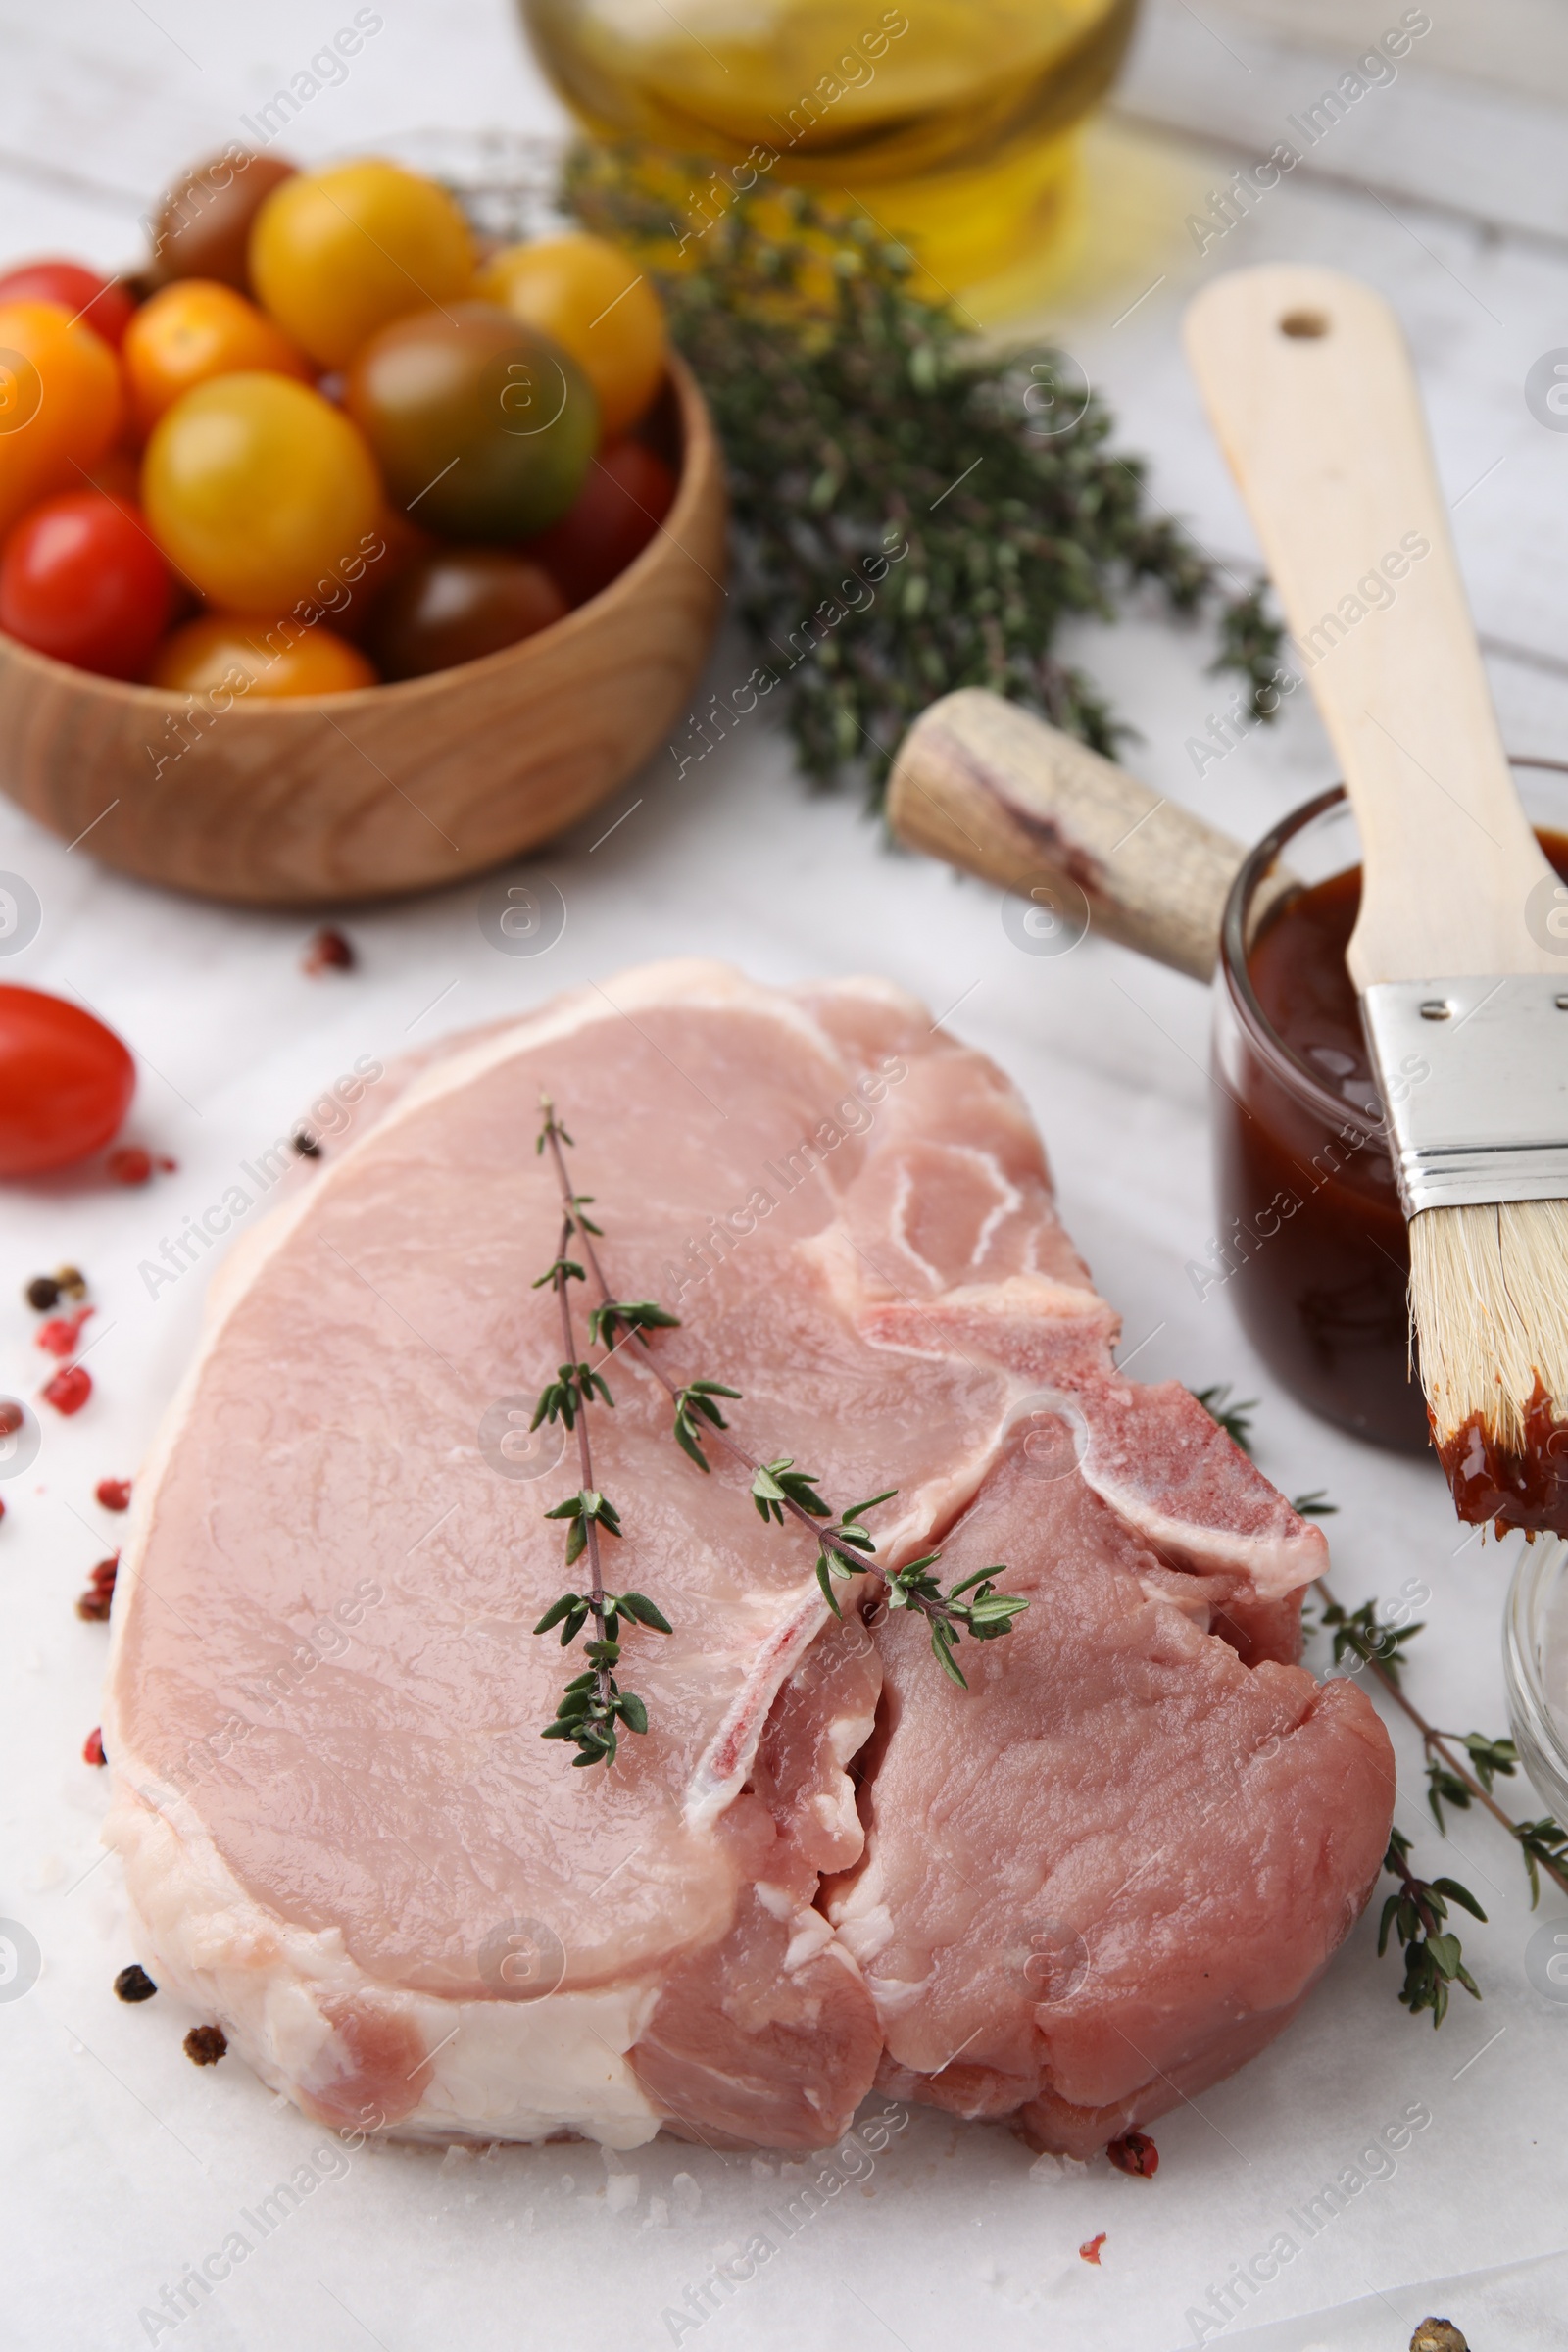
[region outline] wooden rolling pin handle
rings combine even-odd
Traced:
[[[1224,902],[1246,850],[1179,806],[1166,801],[1080,742],[986,690],[965,688],[933,704],[905,738],[889,783],[888,820],[901,841],[1026,897],[1038,885],[1084,894],[1091,929],[1204,982],[1215,970]]]

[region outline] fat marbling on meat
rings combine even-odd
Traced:
[[[105,1732],[114,1787],[107,1836],[123,1857],[142,1961],[313,2116],[420,2137],[540,2138],[569,2131],[628,2148],[664,2128],[720,2144],[828,2145],[876,2081],[966,2115],[1014,2115],[1037,2143],[1081,2153],[1234,2069],[1288,2020],[1365,1903],[1387,1838],[1394,1773],[1387,1740],[1361,1692],[1295,1666],[1299,1596],[1326,1548],[1181,1388],[1123,1382],[1109,1353],[1118,1326],[1061,1227],[1029,1113],[1003,1074],[882,982],[776,991],[692,961],[629,971],[442,1054],[235,1250],[213,1286],[205,1341],[139,1482],[117,1592]],[[944,1574],[1002,1559],[1031,1606],[1005,1640],[962,1648],[970,1694],[945,1684],[909,1618],[826,1612],[802,1532],[762,1525],[733,1464],[701,1475],[670,1441],[668,1399],[623,1346],[594,1429],[596,1478],[623,1517],[608,1577],[656,1596],[673,1633],[631,1632],[622,1672],[652,1719],[607,1771],[540,1739],[573,1656],[530,1629],[566,1581],[549,1506],[576,1489],[574,1453],[497,1451],[496,1429],[556,1371],[557,1303],[530,1284],[556,1254],[560,1200],[533,1145],[542,1091],[561,1105],[613,1288],[680,1313],[653,1344],[671,1370],[735,1386],[734,1433],[757,1456],[793,1455],[838,1503],[896,1485],[872,1525],[890,1566],[944,1542]]]

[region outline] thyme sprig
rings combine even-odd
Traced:
[[[1568,1833],[1550,1816],[1521,1823],[1513,1819],[1492,1793],[1497,1778],[1512,1778],[1521,1763],[1514,1741],[1471,1732],[1463,1735],[1440,1731],[1420,1712],[1402,1689],[1400,1677],[1408,1661],[1402,1654],[1403,1645],[1425,1629],[1421,1621],[1399,1628],[1377,1624],[1375,1602],[1348,1613],[1336,1603],[1321,1581],[1317,1589],[1324,1604],[1320,1623],[1334,1634],[1336,1662],[1352,1653],[1370,1668],[1419,1732],[1425,1752],[1428,1801],[1439,1829],[1446,1836],[1443,1805],[1465,1811],[1474,1803],[1486,1810],[1519,1846],[1532,1890],[1531,1908],[1539,1901],[1542,1869],[1568,1894]]]
[[[1427,1883],[1413,1875],[1407,1862],[1412,1840],[1395,1828],[1383,1866],[1400,1881],[1399,1889],[1387,1898],[1381,1918],[1377,1951],[1383,1957],[1392,1932],[1405,1958],[1405,1978],[1398,1996],[1413,2016],[1430,2009],[1436,2031],[1447,2011],[1450,1984],[1457,1983],[1479,2001],[1481,1991],[1464,1964],[1458,1937],[1444,1926],[1450,1900],[1485,1923],[1487,1915],[1471,1892],[1449,1877]]]
[[[621,1536],[618,1514],[593,1485],[587,1408],[614,1403],[600,1370],[576,1358],[568,1292],[571,1281],[592,1282],[599,1296],[589,1319],[592,1336],[612,1350],[635,1341],[635,1360],[663,1388],[673,1406],[672,1436],[705,1474],[710,1468],[704,1446],[716,1444],[749,1473],[752,1501],[766,1524],[794,1521],[809,1531],[817,1547],[816,1577],[829,1609],[842,1616],[834,1583],[879,1574],[889,1608],[913,1611],[929,1624],[932,1652],[952,1682],[968,1688],[954,1654],[960,1637],[989,1642],[1006,1633],[1029,1601],[997,1592],[992,1579],[1006,1572],[1000,1563],[972,1573],[945,1592],[931,1572],[942,1556],[939,1548],[896,1570],[880,1570],[863,1515],[894,1498],[897,1489],[885,1490],[835,1515],[814,1478],[788,1455],[758,1461],[735,1438],[715,1399],[739,1399],[743,1392],[711,1378],[677,1380],[651,1353],[650,1333],[679,1328],[679,1319],[652,1301],[616,1299],[593,1245],[604,1233],[581,1213],[586,1200],[572,1186],[564,1150],[576,1147],[546,1097],[536,1150],[553,1159],[563,1205],[563,1234],[553,1265],[534,1287],[549,1283],[560,1295],[567,1358],[541,1396],[533,1426],[558,1416],[578,1431],[580,1493],[545,1514],[570,1522],[566,1565],[588,1551],[592,1576],[589,1593],[564,1593],[533,1629],[540,1634],[560,1626],[565,1645],[593,1620],[596,1638],[586,1650],[593,1670],[568,1686],[556,1722],[543,1736],[578,1740],[578,1763],[614,1760],[616,1719],[637,1732],[648,1728],[642,1699],[617,1690],[612,1670],[618,1661],[618,1615],[667,1634],[671,1627],[645,1595],[606,1593],[600,1570],[599,1533]],[[579,1243],[586,1268],[566,1254],[572,1241]]]
[[[1336,1666],[1352,1656],[1372,1673],[1421,1735],[1429,1804],[1440,1832],[1448,1836],[1443,1806],[1466,1811],[1473,1803],[1488,1812],[1518,1845],[1531,1888],[1531,1908],[1539,1902],[1542,1872],[1568,1894],[1568,1832],[1550,1816],[1516,1823],[1493,1793],[1497,1779],[1512,1779],[1521,1762],[1512,1740],[1441,1731],[1428,1720],[1402,1688],[1406,1648],[1424,1629],[1424,1620],[1401,1625],[1379,1622],[1375,1599],[1348,1611],[1320,1579],[1315,1588],[1320,1609],[1315,1625],[1302,1616],[1306,1630],[1329,1633]],[[1398,1881],[1398,1890],[1385,1902],[1377,1946],[1382,1957],[1392,1933],[1405,1955],[1406,1974],[1399,1997],[1414,2015],[1430,2009],[1436,2028],[1446,2013],[1449,1986],[1457,1982],[1478,1999],[1483,1996],[1462,1961],[1459,1939],[1445,1924],[1450,1902],[1484,1921],[1487,1916],[1472,1893],[1451,1878],[1423,1881],[1410,1869],[1411,1838],[1394,1829],[1382,1869]],[[1223,1423],[1230,1389],[1217,1386],[1196,1394],[1212,1416]],[[1298,1498],[1295,1507],[1320,1517],[1336,1510],[1320,1490]],[[1250,1451],[1247,1436],[1237,1440]]]
[[[586,1552],[591,1576],[587,1593],[569,1590],[554,1602],[534,1628],[536,1636],[560,1628],[561,1646],[567,1647],[591,1625],[593,1638],[585,1644],[586,1671],[567,1682],[554,1720],[540,1736],[575,1744],[575,1768],[614,1762],[619,1725],[636,1734],[647,1733],[648,1719],[644,1699],[619,1686],[621,1617],[667,1636],[672,1628],[653,1602],[634,1591],[614,1595],[606,1592],[600,1546],[601,1534],[619,1540],[624,1534],[616,1506],[595,1486],[589,1409],[613,1408],[613,1397],[602,1373],[578,1353],[569,1285],[587,1280],[585,1268],[566,1252],[575,1238],[591,1249],[589,1237],[601,1231],[585,1213],[587,1199],[566,1188],[564,1193],[562,1233],[554,1261],[531,1287],[552,1289],[559,1302],[565,1359],[540,1395],[531,1427],[559,1419],[577,1440],[580,1490],[544,1513],[546,1519],[567,1523],[565,1565],[570,1569]],[[548,1101],[538,1152],[560,1133]]]
[[[970,332],[957,305],[915,284],[915,259],[858,209],[758,175],[744,193],[695,160],[655,173],[645,151],[596,142],[569,158],[561,202],[590,228],[636,249],[665,302],[674,338],[707,396],[725,451],[735,514],[741,608],[761,659],[745,709],[788,677],[790,725],[805,771],[831,782],[858,763],[880,781],[905,728],[935,697],[975,684],[1024,702],[1107,754],[1127,732],[1095,683],[1054,650],[1063,626],[1083,613],[1112,619],[1123,597],[1148,583],[1177,615],[1219,609],[1218,669],[1237,671],[1260,719],[1278,710],[1283,633],[1263,610],[1260,588],[1228,598],[1219,567],[1148,494],[1144,463],[1113,451],[1111,414],[1058,349],[999,352]],[[683,192],[721,188],[721,217],[696,220]],[[738,713],[714,697],[701,723],[722,734]]]

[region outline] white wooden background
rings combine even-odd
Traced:
[[[364,962],[352,979],[307,981],[297,967],[307,923],[174,903],[64,853],[0,801],[0,867],[24,871],[44,900],[44,928],[4,976],[79,993],[112,1018],[144,1058],[133,1132],[179,1160],[179,1174],[129,1196],[73,1180],[14,1194],[0,1208],[0,1388],[37,1385],[22,1280],[68,1255],[87,1265],[103,1308],[93,1402],[9,1490],[0,1542],[0,1911],[38,1937],[44,1972],[24,1998],[0,2000],[5,2235],[0,2346],[108,2352],[153,2340],[139,2314],[319,2139],[233,2063],[197,2074],[169,1998],[126,2010],[108,1987],[129,1952],[115,1870],[95,1844],[102,1781],[75,1758],[95,1712],[104,1640],[70,1604],[115,1529],[90,1498],[96,1478],[132,1469],[192,1339],[195,1282],[148,1302],[134,1264],[351,1062],[534,1001],[544,991],[663,952],[725,954],[768,979],[869,966],[916,988],[1020,1078],[1046,1130],[1069,1222],[1125,1320],[1140,1376],[1233,1381],[1257,1396],[1260,1458],[1285,1489],[1331,1488],[1337,1589],[1353,1601],[1419,1577],[1433,1592],[1412,1685],[1440,1721],[1502,1730],[1497,1616],[1511,1553],[1459,1538],[1435,1476],[1338,1440],[1261,1385],[1221,1293],[1200,1307],[1182,1269],[1209,1235],[1205,996],[1094,939],[1059,962],[1019,956],[987,891],[888,852],[853,800],[808,797],[760,720],[679,781],[663,759],[546,860],[570,908],[564,941],[539,966],[495,956],[477,929],[473,889],[348,921]],[[847,2195],[701,2331],[710,2346],[937,2349],[983,2336],[1005,2351],[1166,2352],[1195,2338],[1184,2314],[1411,2099],[1434,2116],[1391,2180],[1376,2183],[1223,2334],[1259,2352],[1394,2352],[1425,2310],[1449,2309],[1480,2352],[1568,2343],[1568,2216],[1561,2112],[1568,2011],[1530,1990],[1522,1956],[1540,1924],[1499,1835],[1460,1822],[1445,1849],[1419,1807],[1419,1755],[1393,1726],[1411,1789],[1399,1813],[1426,1860],[1478,1887],[1494,1924],[1464,1934],[1488,1996],[1434,2034],[1404,2017],[1364,1922],[1299,2024],[1266,2058],[1158,2128],[1163,2169],[1151,2186],[1106,2172],[1054,2186],[1005,2137],[917,2118],[862,2197]],[[1432,7],[1433,30],[1244,224],[1200,257],[1185,220],[1403,12],[1396,0],[1158,0],[1113,109],[1093,129],[1079,242],[1041,275],[1032,304],[1109,396],[1162,501],[1240,575],[1252,546],[1176,349],[1181,303],[1217,267],[1298,255],[1360,270],[1395,300],[1413,340],[1505,731],[1515,749],[1568,755],[1568,437],[1539,423],[1523,398],[1530,365],[1568,340],[1568,21],[1549,0]],[[661,2145],[610,2201],[601,2157],[580,2147],[455,2158],[395,2149],[359,2156],[170,2338],[220,2352],[593,2342],[635,2352],[672,2340],[663,2312],[792,2180]],[[180,162],[221,143],[354,13],[344,0],[277,0],[266,13],[184,0],[0,1],[0,255],[63,249],[111,266],[130,258],[148,199]],[[291,127],[302,158],[350,152],[427,124],[551,129],[558,121],[499,0],[379,0],[385,26]],[[1331,778],[1323,737],[1304,707],[1197,780],[1182,746],[1222,703],[1203,635],[1141,614],[1076,642],[1143,733],[1132,761],[1157,786],[1248,836]],[[723,638],[710,683],[729,685],[746,657]],[[1100,2270],[1075,2248],[1106,2229]]]

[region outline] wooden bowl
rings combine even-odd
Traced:
[[[626,780],[664,737],[691,695],[715,628],[725,567],[727,512],[721,452],[702,396],[678,360],[662,401],[669,454],[679,466],[678,494],[662,530],[606,591],[533,638],[449,671],[337,695],[235,702],[217,713],[201,698],[97,678],[0,636],[0,786],[61,838],[136,877],[221,900],[300,906],[435,888],[502,862],[563,830]]]

